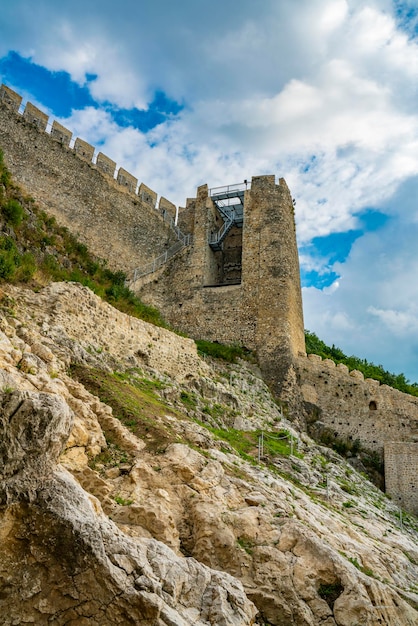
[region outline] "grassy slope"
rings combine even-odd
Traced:
[[[66,228],[58,225],[55,219],[39,209],[32,198],[24,195],[19,187],[15,186],[5,165],[0,150],[0,280],[15,283],[25,283],[36,289],[50,281],[76,281],[88,286],[98,295],[123,312],[160,326],[167,326],[157,309],[144,305],[125,285],[125,275],[121,272],[114,272],[107,268],[105,260],[99,259],[90,254],[86,246],[78,241]]]

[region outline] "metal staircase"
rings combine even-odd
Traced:
[[[223,225],[218,232],[209,234],[209,244],[213,251],[217,251],[222,250],[223,242],[233,226],[242,228],[243,222],[244,193],[248,187],[249,182],[245,181],[243,183],[215,188],[209,190],[209,195],[213,201],[224,221]]]
[[[223,242],[233,226],[242,228],[243,221],[244,194],[249,185],[248,181],[244,181],[244,183],[209,189],[209,194],[223,219],[223,224],[218,232],[211,234],[209,238],[209,245],[215,251],[222,250]],[[163,218],[175,233],[178,241],[168,249],[145,266],[134,270],[130,279],[128,279],[128,284],[132,284],[140,278],[154,272],[185,247],[191,245],[192,241],[191,235],[183,233],[176,224],[171,215],[167,212],[163,210],[162,214]]]

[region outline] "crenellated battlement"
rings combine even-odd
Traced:
[[[418,398],[404,393],[378,381],[364,376],[360,371],[355,370],[349,371],[345,364],[337,364],[329,359],[323,359],[317,355],[300,353],[297,362],[297,371],[303,400],[308,418],[308,427],[312,435],[316,438],[336,439],[348,442],[360,441],[363,448],[376,453],[385,464],[386,490],[397,503],[418,515],[418,491],[414,488],[418,462]]]
[[[385,384],[381,385],[379,381],[371,378],[365,378],[363,373],[358,370],[349,370],[346,364],[340,363],[336,364],[332,359],[327,358],[323,358],[319,355],[311,353],[308,354],[300,352],[298,356],[301,362],[306,359],[313,363],[331,370],[335,369],[344,374],[359,381],[365,381],[370,387],[380,387],[390,389],[393,391],[402,394],[399,390],[394,389]]]
[[[29,101],[23,106],[21,96],[3,83],[0,87],[0,103],[7,107],[10,111],[22,116],[24,120],[59,143],[71,150],[79,157],[113,179],[120,185],[133,194],[141,197],[141,199],[161,211],[168,210],[172,216],[176,217],[177,209],[176,205],[165,198],[161,197],[158,203],[158,194],[143,183],[139,183],[138,179],[122,167],[118,167],[116,162],[101,152],[97,153],[95,147],[79,137],[73,138],[73,133],[64,126],[55,120],[50,121],[49,116]]]
[[[118,167],[116,162],[101,152],[96,153],[95,147],[79,137],[74,137],[72,132],[56,120],[50,120],[48,115],[30,102],[22,105],[22,96],[3,84],[0,88],[0,146],[4,153],[6,162],[16,181],[28,190],[46,211],[53,214],[62,225],[66,226],[73,232],[99,256],[107,258],[111,267],[122,270],[129,274],[134,268],[145,264],[172,246],[178,239],[174,226],[177,213],[176,205],[158,194],[123,167]]]

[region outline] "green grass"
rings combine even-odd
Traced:
[[[344,590],[344,588],[340,582],[339,582],[325,584],[321,584],[318,589],[318,595],[327,602],[331,609],[333,609],[334,603]]]
[[[212,342],[203,340],[197,340],[196,343],[199,354],[211,356],[211,357],[224,360],[230,363],[234,363],[239,359],[249,359],[251,356],[251,351],[243,347],[236,345],[227,345],[216,342]]]
[[[249,431],[243,431],[231,428],[230,429],[216,428],[211,427],[205,424],[205,427],[218,439],[226,442],[244,459],[254,463],[258,455],[258,443],[261,430]],[[263,445],[264,455],[275,456],[290,456],[291,452],[290,434],[286,431],[263,431],[264,438]]]
[[[348,560],[360,571],[364,574],[370,577],[375,577],[373,571],[369,568],[361,566],[357,559],[356,558],[348,557]]]
[[[121,506],[128,506],[132,504],[133,502],[133,500],[127,499],[122,498],[124,497],[119,496],[115,496],[114,498],[115,502]]]
[[[197,402],[195,394],[183,390],[180,394],[180,399],[186,408],[191,409],[195,409],[197,405]]]
[[[243,538],[237,538],[237,543],[247,554],[252,555],[254,546],[253,542],[247,539]]]
[[[76,365],[71,367],[71,375],[80,382],[91,392],[96,395],[113,409],[113,415],[118,419],[137,436],[146,442],[147,448],[150,452],[158,453],[162,451],[171,443],[178,441],[178,437],[166,418],[167,414],[182,419],[182,415],[167,405],[163,399],[158,395],[159,381],[141,379],[126,373],[112,373]]]

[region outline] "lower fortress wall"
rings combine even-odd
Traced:
[[[297,360],[298,377],[310,429],[320,435],[324,431],[339,439],[352,441],[359,440],[363,448],[376,452],[384,460],[386,492],[401,506],[418,516],[418,398],[401,392],[372,379],[365,379],[360,371],[350,371],[343,363],[336,366],[333,361],[316,355],[300,356]]]
[[[127,272],[146,263],[163,252],[176,238],[174,232],[164,220],[162,212],[155,209],[153,194],[143,194],[145,200],[128,185],[123,185],[124,177],[118,177],[122,184],[113,179],[113,172],[107,174],[74,150],[58,141],[29,119],[12,110],[0,100],[0,147],[3,151],[6,164],[11,172],[16,183],[22,186],[48,214],[55,216],[59,224],[68,228],[96,255],[107,260],[111,268]]]

